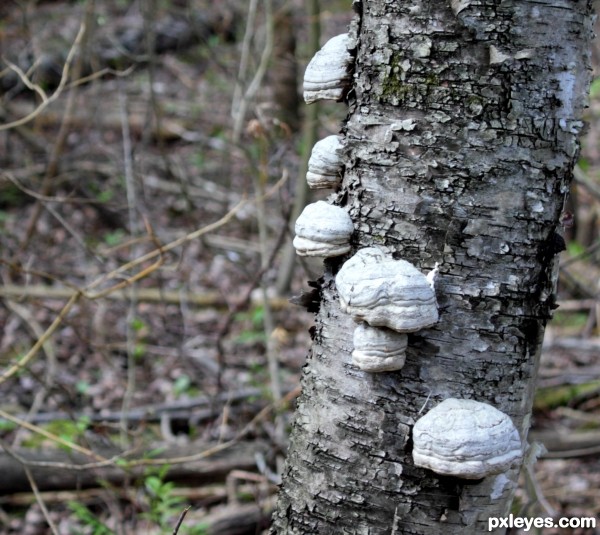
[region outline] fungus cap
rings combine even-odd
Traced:
[[[399,332],[413,332],[432,325],[438,321],[438,309],[434,289],[426,277],[414,266],[405,260],[397,260],[374,246],[360,250],[343,265],[336,277],[336,283],[340,298],[341,308],[352,316],[355,321],[363,321],[373,326],[384,326]]]
[[[341,154],[342,148],[342,137],[338,135],[330,135],[319,141],[313,147],[308,164],[308,171],[306,177],[308,185],[312,189],[332,188],[338,185],[340,181],[340,175],[342,168]]]
[[[407,345],[407,335],[382,327],[372,327],[365,323],[361,323],[356,328],[353,335],[354,349],[352,355],[352,362],[362,370],[370,373],[393,371],[401,369],[405,362],[405,352]]]
[[[348,34],[341,34],[328,40],[311,60],[306,68],[303,85],[305,102],[309,104],[319,100],[342,100],[350,82],[353,58],[348,49],[350,38]]]
[[[413,429],[413,459],[416,466],[427,468],[439,474],[469,479],[478,479],[505,471],[518,462],[522,456],[522,446],[518,431],[509,416],[488,404],[473,400],[449,398],[443,401],[416,422]]]
[[[350,249],[350,238],[354,229],[351,218],[343,208],[329,204],[324,201],[318,201],[306,206],[298,218],[295,225],[296,236],[292,242],[299,256],[313,256],[328,257],[337,256],[347,253]]]

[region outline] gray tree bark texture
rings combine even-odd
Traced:
[[[487,534],[489,517],[508,515],[520,469],[472,482],[438,475],[412,465],[411,428],[417,419],[445,398],[467,398],[489,403],[510,416],[526,442],[543,331],[554,310],[561,212],[568,192],[588,90],[592,13],[591,0],[366,0],[355,4],[357,15],[351,29],[357,40],[354,86],[348,97],[351,109],[343,131],[346,137],[345,173],[341,190],[332,197],[335,204],[347,207],[355,225],[353,250],[380,244],[427,272],[440,262],[436,288],[441,320],[435,326],[409,336],[406,364],[399,372],[366,374],[351,364],[353,320],[341,312],[334,277],[345,258],[325,261],[314,340],[302,378],[303,390],[298,406],[282,485],[271,534]]]

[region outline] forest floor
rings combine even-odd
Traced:
[[[245,93],[259,69],[264,35],[261,12],[248,35],[248,69],[240,74],[240,53],[248,19],[239,2],[94,2],[63,2],[10,2],[0,5],[0,268],[0,458],[0,533],[29,535],[56,533],[171,533],[180,518],[179,533],[258,533],[267,528],[304,360],[309,347],[313,315],[287,301],[318,274],[319,265],[297,265],[289,288],[279,295],[275,291],[290,240],[289,221],[302,149],[299,125],[282,120],[274,96],[278,73],[268,71],[236,134],[234,123],[245,103],[236,87]],[[598,217],[600,182],[600,88],[594,85],[581,164],[572,194],[575,222],[563,257],[558,313],[548,329],[542,357],[531,439],[545,442],[549,451],[523,477],[512,512],[521,516],[600,517],[600,367]],[[345,3],[322,14],[322,35],[344,32],[351,13]],[[305,47],[308,22],[301,2],[296,2],[299,72],[311,53]],[[320,115],[320,137],[336,132],[345,110],[331,105]],[[276,354],[281,385],[274,384],[266,347]],[[600,534],[594,530],[548,530],[543,533]],[[66,63],[69,82],[86,77],[84,84],[60,84]],[[36,85],[32,91],[22,82],[26,72]],[[85,53],[68,56],[75,41]],[[127,461],[106,461],[123,450]],[[270,317],[274,328],[266,335]]]

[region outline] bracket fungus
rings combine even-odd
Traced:
[[[352,316],[355,321],[363,321],[372,326],[387,327],[398,332],[413,332],[430,326],[438,322],[438,309],[432,282],[414,266],[407,261],[394,259],[375,246],[360,250],[343,265],[336,277],[336,284],[340,297],[341,309]]]
[[[333,188],[339,184],[342,167],[341,154],[342,147],[341,136],[337,135],[330,135],[319,141],[313,147],[310,158],[308,162],[308,171],[306,177],[307,183],[311,189],[316,189]]]
[[[350,238],[354,229],[352,221],[349,215],[343,208],[329,204],[324,201],[318,201],[306,206],[295,223],[296,238],[292,241],[298,255],[303,256],[331,257],[346,254],[350,249]]]
[[[350,84],[351,73],[354,59],[348,48],[351,37],[347,34],[341,34],[330,39],[313,57],[306,68],[303,86],[305,103],[310,104],[319,100],[333,100],[338,101],[342,100]]]
[[[488,404],[473,400],[449,398],[443,401],[416,422],[413,429],[413,459],[416,466],[427,468],[439,474],[468,479],[479,479],[506,471],[522,458],[522,447],[519,434],[509,416]]]
[[[397,332],[386,328],[378,328],[372,327],[365,323],[361,323],[356,327],[353,337],[354,349],[352,355],[352,362],[362,370],[373,373],[400,370],[404,365],[405,361],[405,353],[408,338],[406,334]]]

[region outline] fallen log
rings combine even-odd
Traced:
[[[81,489],[99,486],[101,481],[117,486],[124,484],[126,480],[142,476],[147,468],[141,463],[129,468],[126,463],[112,464],[90,463],[90,458],[84,455],[60,450],[21,449],[0,452],[0,472],[2,476],[0,495],[31,490],[22,462],[27,465],[40,491]],[[168,480],[182,483],[198,485],[225,481],[227,474],[236,469],[256,471],[256,456],[268,456],[268,445],[260,441],[240,441],[205,458],[171,464],[166,476]],[[168,446],[163,449],[155,445],[138,453],[136,458],[151,458],[151,452],[159,450],[161,459],[174,459],[195,455],[213,448],[215,444],[192,443],[184,446]],[[101,448],[95,450],[98,455],[108,459],[112,458],[121,453],[115,448]]]
[[[183,293],[178,290],[166,290],[159,288],[136,288],[135,293],[135,299],[140,302],[178,304],[184,301],[188,304],[200,307],[226,308],[227,304],[220,293],[208,290],[198,293]],[[8,284],[0,287],[0,297],[12,299],[69,299],[73,294],[75,290],[71,288],[42,285],[30,285],[24,286]],[[132,298],[134,291],[130,288],[110,292],[104,298],[114,301],[126,301]],[[289,304],[287,299],[274,297],[269,299],[269,305],[278,310],[286,308]],[[260,306],[263,301],[256,299],[252,302]]]
[[[262,507],[255,503],[243,505],[233,505],[217,508],[206,517],[202,519],[202,523],[207,525],[206,533],[209,535],[254,535],[269,527],[274,503],[274,499],[269,499],[266,504]]]
[[[128,411],[125,417],[122,411],[110,411],[92,412],[88,411],[74,412],[59,411],[47,412],[40,412],[32,414],[16,414],[15,417],[33,424],[42,424],[59,420],[75,421],[81,419],[85,419],[92,423],[113,422],[120,422],[125,419],[131,422],[157,422],[167,415],[170,419],[189,418],[192,410],[195,422],[221,414],[224,404],[235,405],[245,402],[246,406],[250,406],[249,399],[254,398],[260,399],[265,392],[257,388],[247,388],[232,392],[225,392],[212,396],[202,395],[186,399],[148,405],[133,408]],[[261,403],[261,409],[266,403]],[[290,393],[289,388],[285,393]],[[207,408],[205,412],[201,408]]]
[[[590,455],[598,455],[600,452],[600,432],[596,431],[583,431],[579,432],[569,431],[544,430],[536,431],[531,430],[528,439],[530,443],[534,442],[538,442],[544,445],[547,451],[541,457],[542,459],[553,458],[567,458],[582,457]]]
[[[146,65],[150,54],[158,55],[173,52],[180,52],[199,44],[208,43],[213,36],[228,41],[234,40],[236,26],[241,19],[241,15],[234,10],[231,5],[222,9],[194,10],[183,16],[174,12],[159,15],[158,19],[152,22],[150,30],[154,38],[150,49],[147,40],[148,29],[141,14],[115,21],[106,28],[96,29],[96,34],[89,47],[91,57],[84,57],[82,68],[84,76],[109,68],[121,70],[132,65]],[[4,55],[15,62],[23,72],[28,72],[35,66],[36,83],[45,88],[54,89],[60,84],[64,59],[70,43],[64,42],[64,49],[58,46],[46,50],[43,57],[36,59],[30,54],[22,54],[22,50],[4,50]],[[4,62],[0,62],[0,67],[6,71],[0,81],[0,93],[10,92],[15,93],[28,90],[27,86],[16,72],[9,70]]]

